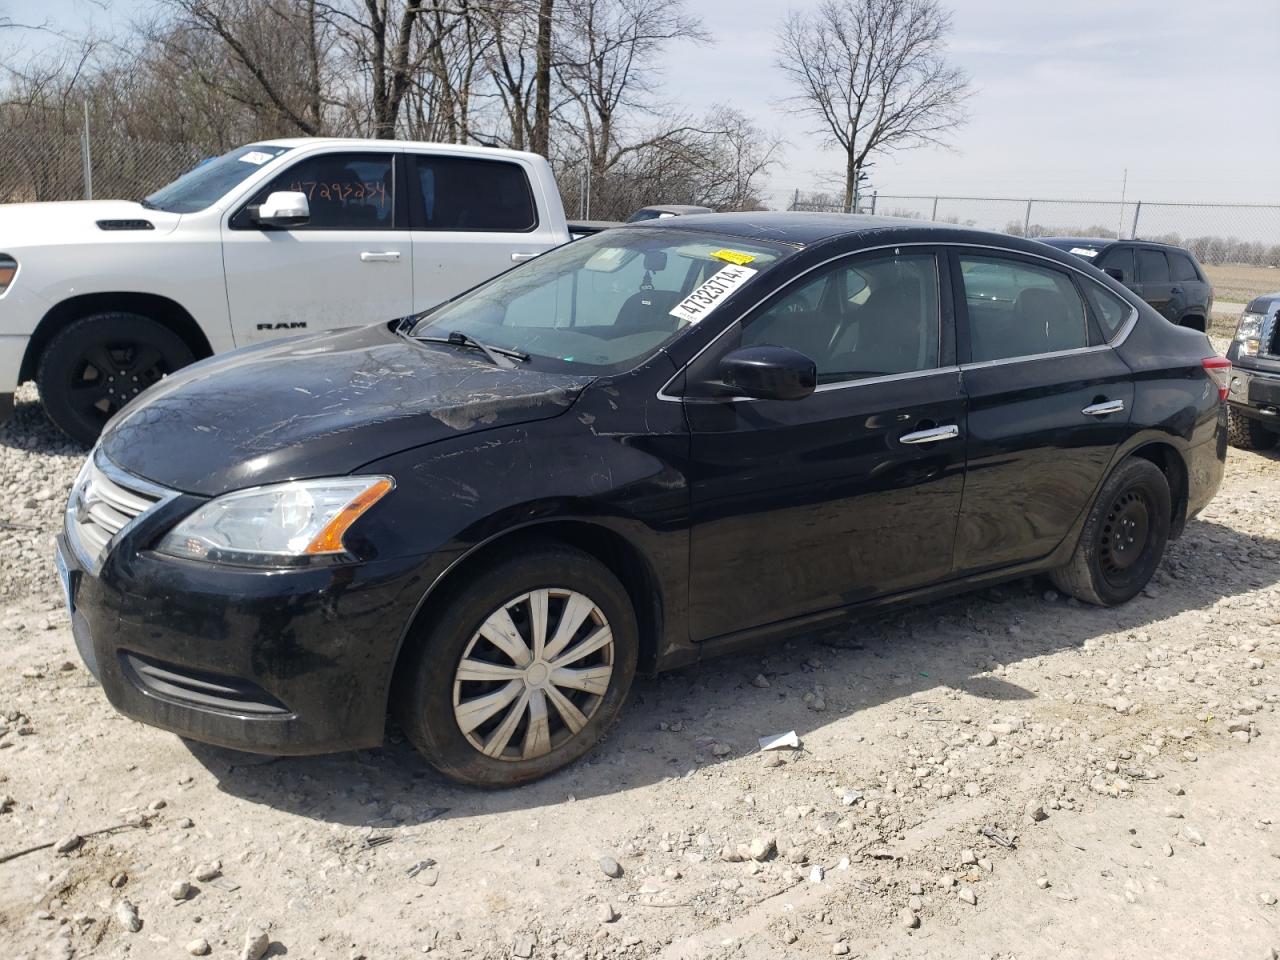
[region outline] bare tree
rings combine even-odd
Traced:
[[[844,152],[844,209],[851,210],[857,178],[871,155],[930,144],[944,144],[948,134],[967,121],[966,102],[971,92],[966,73],[947,64],[944,45],[951,28],[951,16],[934,0],[824,0],[811,12],[792,12],[785,20],[776,39],[780,67],[799,89],[793,101],[817,122],[829,145],[837,146]]]

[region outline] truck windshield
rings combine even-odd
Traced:
[[[614,229],[559,247],[436,308],[413,327],[410,336],[447,338],[451,333],[465,334],[490,346],[529,355],[533,364],[559,370],[606,374],[628,370],[713,312],[740,287],[756,279],[798,248],[787,244],[748,241],[711,232],[642,226]]]
[[[231,151],[219,157],[207,159],[176,180],[146,197],[142,202],[143,207],[175,213],[191,213],[206,209],[265,164],[288,151],[290,147],[265,145],[248,145]]]

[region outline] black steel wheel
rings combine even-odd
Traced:
[[[1111,606],[1128,601],[1147,585],[1163,558],[1172,523],[1171,495],[1168,482],[1163,472],[1152,462],[1134,457],[1122,462],[1105,482],[1089,513],[1070,562],[1050,573],[1055,585],[1064,592],[1096,605]]]
[[[45,411],[56,426],[77,441],[90,446],[111,417],[136,396],[169,373],[193,361],[192,351],[181,337],[157,321],[138,314],[110,311],[81,318],[60,331],[43,350],[37,373],[37,384]]]

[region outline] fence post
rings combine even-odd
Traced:
[[[936,221],[937,217],[938,198],[936,195],[933,199],[933,204],[931,218],[932,221]]]
[[[1142,204],[1140,200],[1136,202],[1131,232],[1131,239],[1136,239],[1139,217]]]
[[[84,200],[93,200],[92,166],[88,105],[87,100],[83,102],[84,114],[84,126],[81,139],[83,176]]]
[[[1024,229],[1023,236],[1029,238],[1030,223],[1031,217],[1033,200],[1028,198],[1024,220]]]
[[[870,212],[871,215],[875,215],[876,211],[876,207],[878,195],[878,191],[874,191],[872,198]]]
[[[797,187],[794,192],[793,201],[791,206],[791,210],[794,211],[798,210],[799,194],[799,190]]]

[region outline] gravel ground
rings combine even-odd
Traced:
[[[0,479],[9,505],[0,532],[0,857],[48,842],[57,844],[0,864],[0,955],[6,958],[256,956],[384,960],[426,954],[447,958],[879,958],[1270,957],[1278,945],[1280,744],[1270,721],[1280,697],[1280,456],[1232,452],[1222,493],[1171,549],[1151,588],[1129,605],[1112,611],[1082,606],[1031,580],[879,618],[768,651],[639,681],[617,730],[586,761],[546,781],[513,791],[482,794],[443,782],[394,732],[383,749],[327,757],[275,760],[201,746],[118,717],[76,658],[48,557],[62,501],[84,453],[59,442],[28,396],[0,437]],[[757,736],[795,730],[802,748],[761,754]]]

